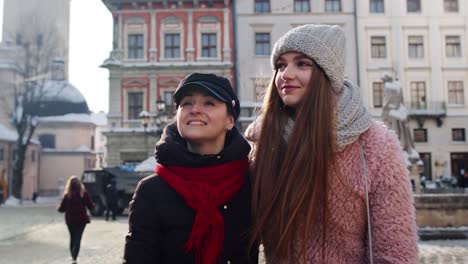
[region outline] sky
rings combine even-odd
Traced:
[[[86,100],[91,111],[96,112],[103,111],[108,113],[108,107],[109,99],[108,92],[109,88],[108,73],[107,69],[99,67],[109,55],[112,48],[112,15],[100,0],[71,0],[70,30],[69,65],[69,79],[70,83],[80,90]],[[0,0],[0,23],[3,23],[3,0]]]

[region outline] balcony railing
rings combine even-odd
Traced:
[[[409,116],[416,116],[437,117],[442,117],[446,116],[447,109],[446,108],[446,103],[444,102],[430,102],[418,103],[412,102],[406,104],[408,111]]]
[[[421,103],[415,102],[405,104],[408,110],[408,116],[411,118],[416,119],[420,127],[423,127],[425,119],[435,119],[438,127],[442,126],[442,120],[446,115],[447,111],[445,102],[425,102]]]

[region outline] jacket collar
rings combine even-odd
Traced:
[[[175,123],[175,122],[165,127],[160,139],[156,145],[155,152],[156,161],[160,164],[167,166],[201,167],[218,165],[245,158],[251,150],[250,146],[235,126],[228,132],[223,150],[220,153],[212,155],[202,155],[188,151],[186,140],[181,137]]]

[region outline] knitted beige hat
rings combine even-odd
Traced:
[[[275,68],[276,61],[281,54],[291,51],[295,51],[303,53],[314,60],[324,71],[330,80],[334,90],[341,92],[344,79],[345,55],[345,36],[343,31],[339,26],[319,25],[309,24],[297,27],[289,31],[276,42],[273,48],[271,59],[272,68]]]

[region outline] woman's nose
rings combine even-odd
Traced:
[[[284,71],[283,71],[281,76],[283,80],[289,80],[294,78],[295,74],[295,72],[292,66],[289,65],[285,67]]]
[[[193,104],[190,110],[191,113],[200,113],[202,110],[202,105],[199,103],[193,103]]]

